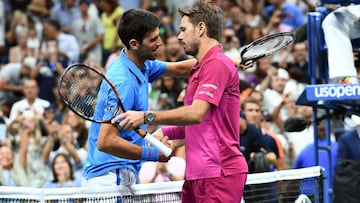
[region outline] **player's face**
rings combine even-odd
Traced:
[[[195,56],[198,54],[199,50],[199,43],[200,43],[197,35],[195,31],[196,28],[194,26],[190,21],[189,17],[185,16],[183,17],[182,17],[180,25],[180,32],[178,36],[178,38],[181,42],[186,54],[190,55]]]
[[[145,37],[140,45],[139,51],[142,56],[144,56],[145,59],[149,59],[152,60],[156,59],[156,57],[159,51],[159,47],[162,45],[162,41],[159,34],[159,29],[157,28],[153,31],[148,33]]]

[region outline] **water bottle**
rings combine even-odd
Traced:
[[[49,62],[49,67],[52,71],[56,71],[56,66],[54,62]]]

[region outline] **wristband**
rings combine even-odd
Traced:
[[[159,157],[159,151],[154,147],[142,147],[142,151],[140,159],[142,160],[151,161],[158,161]]]

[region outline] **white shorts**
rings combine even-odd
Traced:
[[[128,185],[132,185],[136,183],[136,178],[135,174],[132,170],[124,168],[120,169],[116,169],[109,172],[103,175],[89,179],[86,180],[84,184],[86,185],[83,185],[89,187],[94,186],[114,186],[123,185],[127,186]]]

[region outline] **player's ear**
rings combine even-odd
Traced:
[[[203,22],[199,22],[196,29],[197,29],[198,34],[201,36],[203,33],[204,35],[205,29],[205,23]]]
[[[139,44],[137,40],[133,39],[132,38],[129,42],[130,48],[136,50],[139,48]]]

